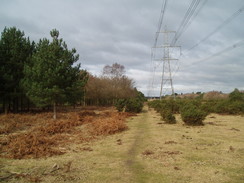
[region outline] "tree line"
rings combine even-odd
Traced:
[[[137,95],[137,91],[134,87],[134,83],[132,79],[128,78],[125,74],[125,70],[124,66],[117,63],[115,63],[110,66],[108,65],[104,66],[101,76],[94,76],[90,75],[86,87],[85,86],[86,91],[85,100],[86,104],[91,105],[114,105],[117,101],[119,99],[133,98]]]
[[[134,82],[125,75],[125,69],[123,65],[116,63],[111,66],[107,65],[103,68],[103,72],[101,76],[95,76],[80,68],[80,64],[76,64],[79,58],[75,48],[69,50],[67,45],[63,39],[59,37],[59,31],[54,29],[50,32],[51,40],[45,38],[41,39],[36,43],[25,36],[24,32],[15,27],[7,28],[5,27],[1,35],[0,44],[0,111],[5,113],[14,112],[27,111],[34,108],[43,108],[52,106],[54,111],[54,118],[56,118],[56,109],[57,105],[74,105],[78,104],[95,105],[114,105],[118,99],[134,98],[138,93],[134,86]]]

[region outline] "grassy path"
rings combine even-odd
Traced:
[[[107,137],[98,142],[90,144],[94,150],[94,151],[87,153],[86,160],[87,166],[90,166],[93,161],[93,168],[89,169],[89,173],[84,182],[95,182],[128,183],[132,183],[165,182],[165,175],[159,173],[155,171],[149,167],[151,160],[142,154],[148,150],[152,149],[153,132],[159,127],[154,123],[161,118],[153,111],[149,111],[147,106],[145,106],[143,112],[134,117],[130,118],[128,122],[129,130],[122,133]]]
[[[145,166],[145,159],[143,159],[143,154],[149,153],[150,155],[150,147],[152,139],[152,132],[154,131],[154,127],[155,123],[154,122],[157,115],[151,111],[148,111],[147,105],[144,109],[142,114],[141,114],[131,121],[132,124],[130,126],[131,132],[134,136],[133,138],[133,142],[130,144],[126,159],[126,165],[127,165],[132,177],[130,182],[139,182],[143,183],[150,182],[161,182],[165,179],[163,175],[159,176],[160,175],[156,174]]]
[[[126,159],[126,164],[132,175],[132,179],[131,182],[147,182],[148,177],[145,174],[143,165],[138,159],[138,157],[142,151],[149,142],[150,132],[149,116],[148,112],[148,108],[144,108],[144,110],[142,114],[132,121],[134,122],[133,126],[131,126],[131,130],[133,127],[134,135],[134,139],[133,137],[134,142],[130,145],[127,155]]]

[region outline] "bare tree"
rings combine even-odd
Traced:
[[[122,78],[120,77],[124,76],[125,72],[125,68],[124,66],[117,63],[114,63],[112,66],[108,65],[104,66],[103,71],[103,76],[113,78]]]
[[[135,95],[134,84],[133,80],[124,75],[125,71],[124,66],[121,65],[116,63],[111,66],[107,65],[104,67],[103,72],[104,74],[100,77],[98,77],[90,75],[86,88],[86,92],[87,104],[104,105],[113,105],[118,99],[122,99],[134,97]]]

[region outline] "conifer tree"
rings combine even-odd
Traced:
[[[52,38],[52,42],[45,38],[39,41],[36,47],[36,52],[32,55],[31,63],[25,66],[25,78],[23,81],[23,85],[25,88],[27,95],[32,101],[35,104],[40,107],[48,106],[53,104],[54,118],[56,120],[56,107],[58,103],[69,102],[74,102],[74,100],[79,98],[82,93],[82,89],[87,81],[84,75],[80,75],[79,64],[75,66],[73,65],[79,60],[79,55],[77,54],[75,49],[69,50],[66,43],[61,39],[59,39],[59,32],[55,29],[50,32]]]
[[[21,87],[20,82],[24,75],[23,74],[24,64],[28,62],[30,57],[34,50],[34,43],[31,43],[29,39],[24,37],[26,35],[21,31],[15,27],[9,28],[5,27],[1,35],[0,44],[0,101],[3,105],[6,114],[11,108],[13,112],[17,112],[19,107],[18,102],[20,97],[24,95]]]

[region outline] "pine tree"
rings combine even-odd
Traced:
[[[31,63],[25,66],[25,77],[23,81],[23,85],[25,88],[27,95],[31,100],[35,104],[40,107],[48,106],[53,104],[54,118],[56,120],[56,107],[58,103],[71,102],[73,103],[76,100],[82,95],[83,88],[86,82],[86,78],[80,76],[80,65],[74,66],[75,62],[77,62],[80,56],[77,54],[75,49],[69,50],[66,44],[63,40],[58,38],[60,33],[55,29],[50,32],[52,38],[52,42],[45,38],[39,41],[36,47],[36,52],[32,55]]]
[[[16,28],[17,27],[7,28],[5,27],[1,35],[0,44],[0,95],[1,103],[3,103],[3,107],[6,114],[11,108],[13,112],[17,112],[19,107],[19,99],[24,95],[21,87],[20,82],[24,75],[23,74],[24,64],[28,62],[30,57],[34,50],[34,43],[31,44],[29,38],[24,38],[25,34]]]

